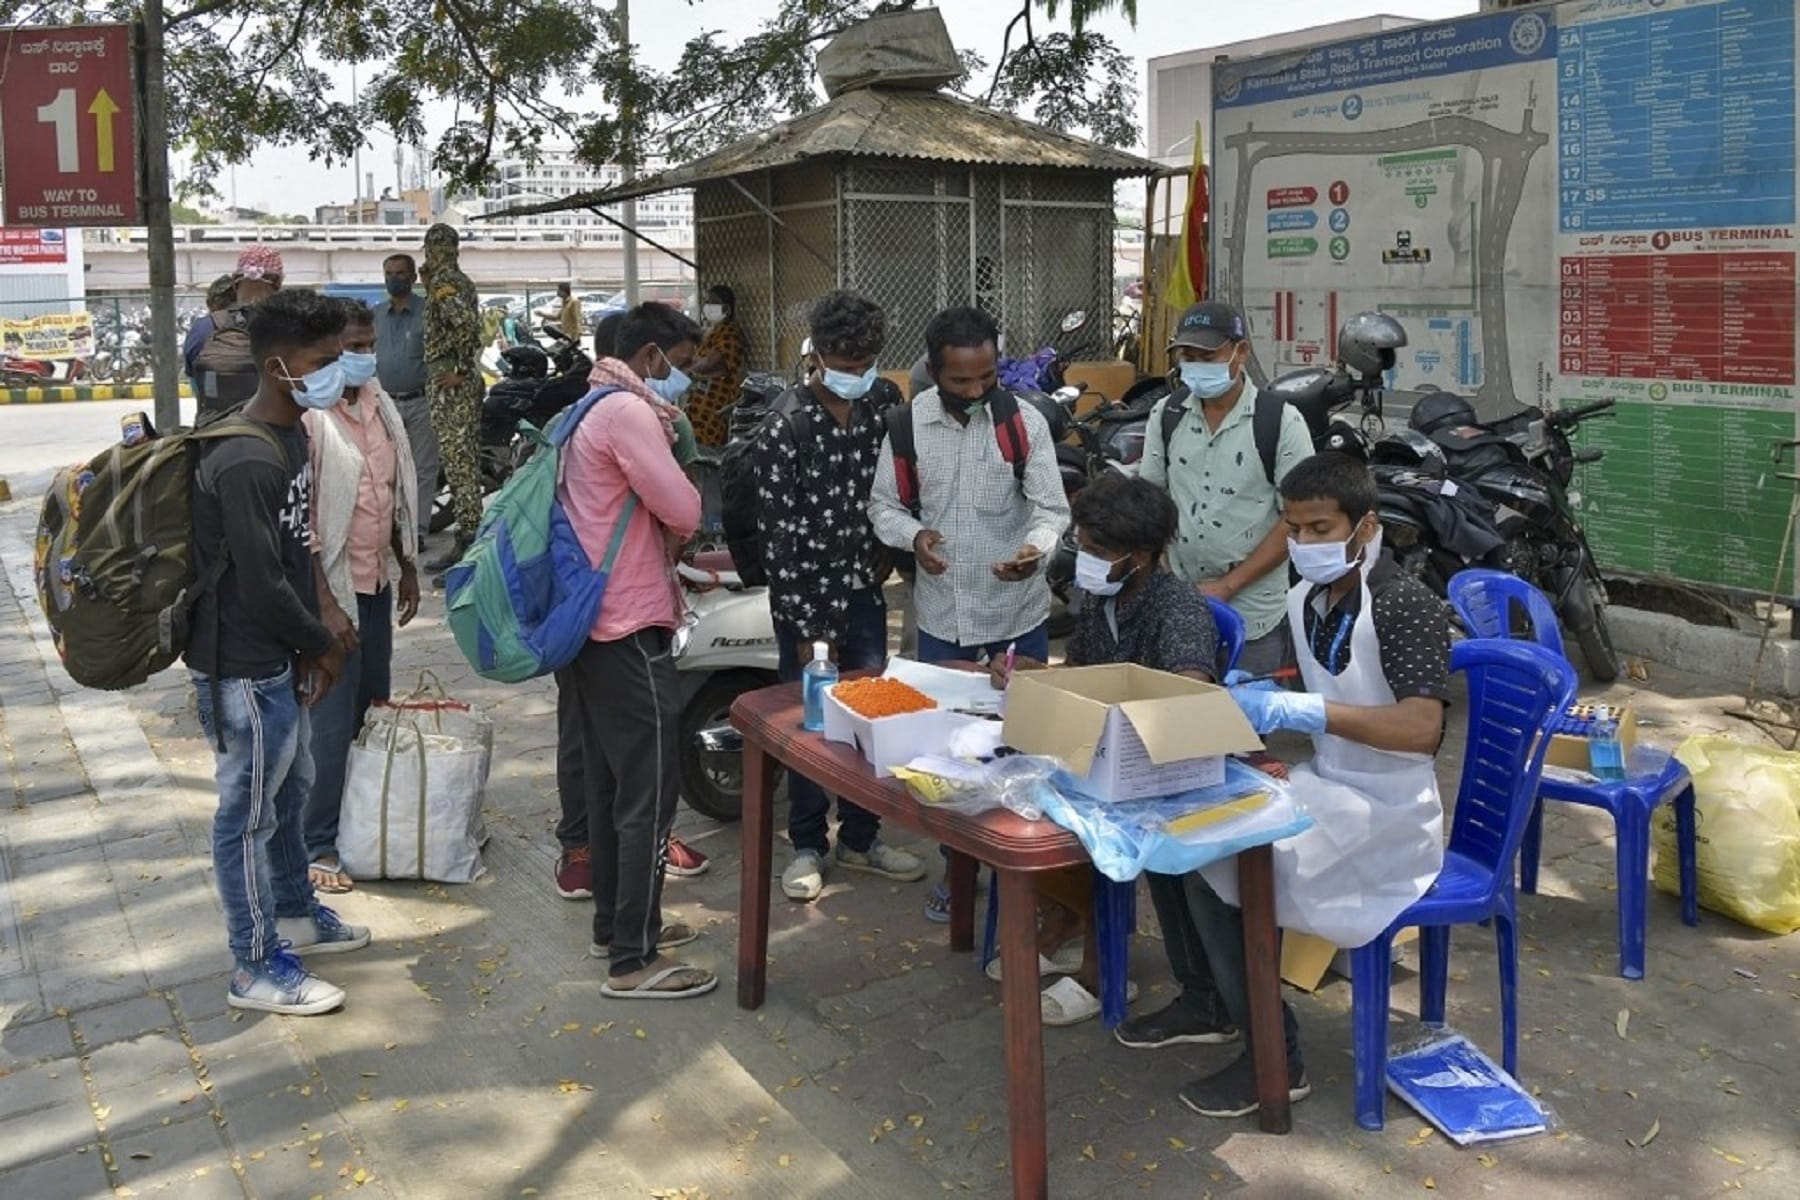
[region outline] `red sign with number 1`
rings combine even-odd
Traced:
[[[92,25],[69,27],[18,27],[0,30],[0,78],[5,80],[4,104],[0,106],[0,157],[4,157],[5,225],[57,227],[136,224],[139,219],[137,129],[133,59],[128,25]]]

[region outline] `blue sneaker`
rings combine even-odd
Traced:
[[[277,924],[278,936],[290,942],[292,951],[314,954],[342,953],[357,950],[367,945],[372,937],[367,927],[346,923],[330,908],[322,904],[317,906],[311,918],[281,918]]]
[[[284,948],[275,952],[263,963],[253,968],[241,965],[233,975],[228,992],[228,1007],[299,1016],[318,1015],[340,1007],[345,1002],[345,991],[309,973],[295,955]]]

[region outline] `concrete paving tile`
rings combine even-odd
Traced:
[[[6,1193],[6,1171],[23,1164],[59,1157],[96,1140],[97,1128],[92,1110],[84,1097],[78,1101],[67,1101],[15,1115],[0,1122],[0,1194],[28,1195],[24,1193]]]
[[[167,1001],[158,995],[139,998],[76,1013],[71,1019],[85,1046],[91,1051],[114,1042],[135,1039],[150,1033],[166,1033],[174,1024]]]
[[[0,1191],[10,1196],[86,1198],[111,1195],[111,1183],[100,1160],[98,1149],[94,1148],[84,1154],[76,1153],[10,1170],[0,1169]]]
[[[0,1072],[53,1059],[73,1056],[74,1048],[67,1020],[61,1017],[50,1017],[45,1019],[12,1025],[0,1030]]]
[[[88,1102],[87,1091],[78,1065],[72,1057],[10,1071],[0,1075],[0,1121],[60,1104],[78,1103],[84,1105]]]
[[[121,1184],[141,1196],[161,1194],[186,1197],[243,1197],[243,1190],[231,1168],[229,1152],[213,1122],[202,1113],[195,1118],[109,1140],[109,1147]]]

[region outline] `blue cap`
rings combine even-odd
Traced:
[[[1246,340],[1247,325],[1241,312],[1231,304],[1216,300],[1206,300],[1193,305],[1185,311],[1176,326],[1169,347],[1187,346],[1206,351],[1215,350],[1229,343]]]

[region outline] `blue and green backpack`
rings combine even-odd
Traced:
[[[520,433],[536,445],[487,508],[470,549],[445,575],[448,623],[462,653],[481,677],[511,684],[548,674],[572,663],[586,643],[602,605],[607,584],[638,499],[628,494],[601,564],[594,567],[557,496],[563,450],[588,412],[617,388],[596,389],[552,421],[545,432],[521,423]]]

